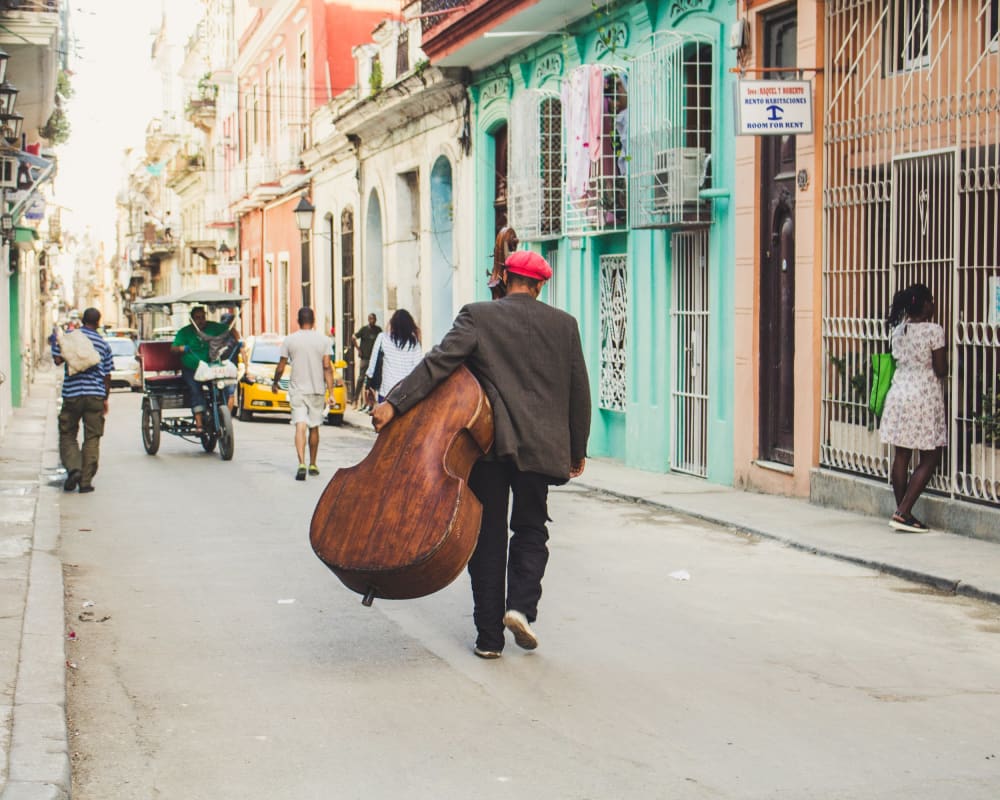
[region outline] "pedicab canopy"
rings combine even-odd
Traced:
[[[138,299],[132,303],[132,310],[137,313],[157,311],[172,314],[173,305],[203,306],[211,310],[241,306],[249,298],[238,294],[219,291],[206,291],[202,290],[171,295],[162,295]]]

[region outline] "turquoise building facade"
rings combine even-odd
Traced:
[[[733,218],[734,132],[731,68],[736,67],[736,51],[727,46],[737,7],[729,0],[611,3],[565,30],[474,74],[472,82],[472,153],[476,163],[475,252],[487,255],[504,223],[513,227],[522,244],[548,257],[556,272],[543,298],[579,319],[595,402],[589,453],[649,471],[684,471],[724,485],[733,482],[734,369],[733,314],[734,222]],[[488,297],[486,262],[477,272],[477,297]]]

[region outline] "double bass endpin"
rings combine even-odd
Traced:
[[[369,586],[365,595],[362,600],[362,604],[367,607],[371,607],[375,598],[375,591],[374,587]]]

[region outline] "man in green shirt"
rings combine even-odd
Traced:
[[[227,332],[228,326],[221,323],[206,321],[206,312],[204,307],[197,306],[191,309],[190,315],[192,322],[178,331],[173,341],[171,350],[181,354],[182,368],[182,376],[190,392],[192,407],[196,425],[196,433],[201,433],[203,428],[203,413],[206,406],[200,383],[193,377],[201,361],[209,362],[209,343],[206,338],[221,335]]]

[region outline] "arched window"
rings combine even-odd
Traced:
[[[532,90],[520,93],[513,101],[511,114],[510,211],[511,224],[522,241],[543,239],[560,235],[562,228],[563,169],[562,140],[562,103],[556,95]]]

